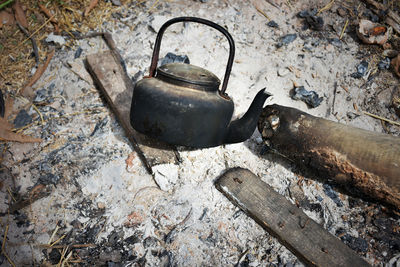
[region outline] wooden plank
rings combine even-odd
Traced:
[[[139,154],[143,152],[145,159],[141,159],[151,173],[151,167],[158,164],[173,163],[177,162],[176,152],[169,146],[163,143],[150,139],[134,130],[130,124],[130,109],[133,90],[133,84],[120,63],[119,56],[115,51],[112,50],[90,55],[87,56],[87,67],[95,82],[118,119],[125,131],[134,148]]]
[[[216,187],[220,191],[236,205],[238,206],[271,234],[277,238],[281,243],[291,251],[302,261],[306,264],[312,266],[347,266],[351,267],[358,266],[369,266],[369,264],[359,257],[356,253],[318,224],[307,216],[303,211],[292,204],[283,196],[274,191],[270,186],[265,183],[258,177],[248,170],[240,168],[235,168],[229,170],[220,177],[216,182]]]

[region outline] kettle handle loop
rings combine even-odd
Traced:
[[[163,24],[159,31],[157,35],[153,53],[152,58],[149,74],[150,77],[154,77],[156,73],[157,64],[158,62],[162,36],[166,29],[168,27],[173,24],[180,22],[194,22],[207,25],[217,30],[223,34],[227,39],[229,43],[230,51],[224,78],[222,86],[220,92],[221,95],[224,95],[226,90],[233,63],[235,52],[235,48],[234,41],[232,37],[226,29],[219,25],[211,21],[205,19],[194,17],[178,17],[173,19],[172,19]]]

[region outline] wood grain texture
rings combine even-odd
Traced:
[[[369,266],[369,264],[362,259],[353,251],[338,239],[310,218],[300,209],[291,203],[283,196],[274,191],[270,186],[265,183],[258,177],[248,170],[240,168],[235,168],[229,170],[220,177],[216,182],[216,187],[220,191],[237,206],[238,206],[272,235],[276,237],[280,242],[292,252],[304,263],[311,266],[352,266]]]
[[[150,166],[146,166],[150,168],[154,165],[168,163],[176,163],[177,159],[175,153],[170,146],[150,139],[134,130],[130,123],[130,109],[134,86],[123,68],[118,55],[112,50],[87,56],[87,66],[96,84],[102,93],[124,129],[135,150],[138,152],[137,148],[142,151],[146,159]]]

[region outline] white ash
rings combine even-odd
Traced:
[[[340,208],[325,193],[321,182],[304,178],[305,182],[297,184],[301,178],[293,171],[297,168],[290,162],[273,154],[261,155],[262,143],[257,132],[246,142],[206,149],[190,150],[180,149],[181,163],[177,165],[161,165],[155,167],[155,180],[146,172],[137,156],[127,163],[132,149],[119,124],[93,85],[82,80],[61,62],[68,62],[74,59],[74,52],[65,49],[57,52],[48,69],[34,88],[48,91],[53,107],[39,107],[43,115],[49,117],[71,115],[28,129],[27,134],[41,133],[43,140],[41,144],[11,144],[5,158],[5,162],[22,194],[27,193],[45,171],[59,175],[61,179],[49,197],[41,199],[21,211],[30,220],[30,225],[17,226],[16,216],[11,216],[6,250],[17,265],[43,262],[45,258],[38,244],[47,244],[57,224],[62,226],[55,238],[72,231],[74,235],[60,243],[93,243],[99,247],[89,252],[100,253],[103,265],[107,260],[107,249],[113,250],[112,260],[120,260],[128,266],[142,257],[150,267],[168,263],[180,265],[233,265],[241,261],[253,266],[276,265],[302,266],[299,260],[275,239],[216,190],[213,181],[228,168],[237,167],[248,168],[293,203],[301,199],[321,206],[321,210],[308,210],[304,207],[305,213],[335,235],[339,229],[354,237],[362,236],[376,226],[364,219],[363,202],[354,208],[348,196],[338,193],[343,204]],[[239,117],[246,111],[257,91],[265,87],[274,97],[268,102],[295,107],[317,116],[329,118],[367,129],[381,131],[381,123],[363,115],[348,122],[346,113],[353,110],[352,104],[345,100],[345,95],[336,97],[335,115],[328,113],[332,102],[324,101],[316,109],[308,109],[304,103],[292,100],[288,95],[294,81],[331,99],[334,81],[348,87],[351,97],[360,104],[363,100],[365,92],[359,89],[363,81],[350,79],[349,75],[359,60],[356,56],[359,46],[347,34],[341,48],[334,46],[324,39],[311,46],[298,37],[289,47],[277,50],[275,45],[280,36],[301,30],[295,26],[298,21],[295,14],[303,3],[296,3],[293,11],[283,4],[280,10],[269,7],[268,13],[279,25],[279,30],[266,26],[267,21],[253,6],[237,0],[224,1],[212,1],[205,4],[194,2],[189,6],[180,2],[170,2],[157,9],[152,19],[148,12],[151,4],[137,12],[130,10],[123,22],[107,23],[104,30],[110,31],[132,77],[139,72],[147,74],[156,34],[150,27],[157,31],[164,21],[181,15],[194,16],[198,14],[228,28],[236,42],[236,56],[227,90],[235,104],[234,118]],[[190,23],[185,26],[175,25],[163,35],[160,58],[168,52],[188,55],[192,64],[204,67],[223,79],[229,49],[226,40],[217,32],[204,26]],[[81,58],[108,49],[100,38],[76,41],[83,50]],[[1,193],[0,211],[6,211],[9,196],[6,187],[13,188],[11,176],[1,177],[5,182]],[[370,245],[368,253],[361,253],[371,264],[377,259],[384,261],[385,257]],[[279,70],[291,66],[300,71],[279,75]],[[106,118],[108,122],[92,136],[97,124]],[[119,232],[113,246],[107,245],[111,235]],[[114,251],[128,253],[133,258],[119,256]],[[295,187],[300,192],[298,196],[290,193]],[[123,23],[135,24],[133,31]],[[137,238],[131,243],[124,241],[131,237]],[[97,254],[91,254],[89,258],[95,259]],[[29,235],[20,233],[33,230]],[[89,253],[83,249],[78,253]]]

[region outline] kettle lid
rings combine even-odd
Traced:
[[[217,91],[219,87],[220,83],[219,78],[209,71],[200,67],[194,65],[182,63],[170,63],[161,66],[157,68],[157,72],[156,77],[167,82],[180,86],[190,87],[191,88],[206,91]]]

